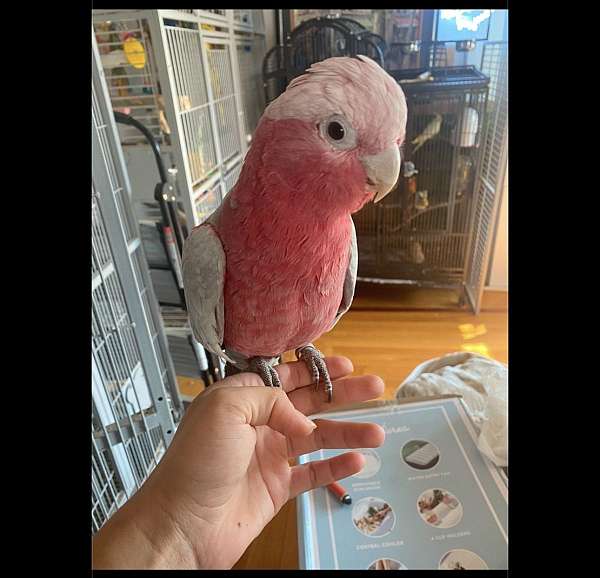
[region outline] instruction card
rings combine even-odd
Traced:
[[[386,441],[381,448],[360,450],[367,461],[362,471],[340,482],[352,498],[352,504],[342,504],[328,489],[322,488],[301,494],[298,499],[298,517],[300,564],[302,569],[507,569],[507,534],[508,482],[502,471],[480,453],[476,446],[476,433],[460,398],[454,397],[322,414],[310,417],[377,423],[386,430]],[[338,450],[321,450],[299,457],[299,463],[330,458],[342,452]]]

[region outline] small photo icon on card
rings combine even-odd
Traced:
[[[407,567],[402,563],[397,560],[389,558],[381,558],[376,560],[369,565],[368,570],[407,570]]]
[[[463,514],[463,507],[459,500],[451,493],[443,489],[436,488],[425,491],[419,497],[417,501],[417,508],[421,519],[429,525],[438,528],[449,528],[455,526],[461,521]]]
[[[440,451],[433,443],[423,440],[411,440],[404,445],[401,452],[404,462],[411,468],[419,470],[427,470],[433,468],[439,463],[440,457]]]
[[[476,554],[468,550],[460,549],[454,549],[456,550],[451,550],[442,556],[439,565],[439,570],[485,570],[489,568],[485,562]]]
[[[360,500],[353,508],[352,513],[352,517],[355,528],[365,536],[374,537],[380,537],[389,534],[392,530],[395,524],[395,515],[390,505],[385,501],[379,498],[371,497],[367,497]]]
[[[361,449],[360,452],[365,458],[365,464],[361,471],[353,475],[353,477],[361,479],[367,479],[372,477],[376,475],[379,471],[381,467],[381,459],[379,455],[375,450],[371,449]]]

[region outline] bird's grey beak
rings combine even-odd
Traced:
[[[375,204],[382,199],[394,188],[399,176],[401,160],[399,147],[395,145],[376,155],[365,156],[360,159],[366,172],[367,178],[367,186],[368,190],[376,192],[374,199]]]

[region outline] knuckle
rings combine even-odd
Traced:
[[[222,388],[217,388],[210,394],[210,407],[213,412],[220,412],[226,414],[234,414],[243,412],[243,407],[244,403],[242,398],[239,394],[239,388],[232,388],[220,387]]]
[[[217,404],[221,405],[221,404],[229,402],[231,399],[231,393],[227,388],[222,387],[218,388],[215,388],[211,394],[210,398],[213,404]]]

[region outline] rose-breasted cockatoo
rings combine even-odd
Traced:
[[[403,92],[394,79],[368,57],[334,57],[313,65],[305,74],[291,81],[285,92],[267,107],[258,125],[238,181],[217,210],[202,225],[195,227],[185,242],[183,257],[183,278],[190,322],[195,337],[206,349],[228,360],[226,373],[254,370],[268,386],[281,386],[274,366],[285,351],[295,350],[297,358],[307,363],[317,387],[321,378],[331,402],[333,387],[321,354],[311,342],[332,328],[349,308],[353,298],[358,258],[356,235],[351,216],[370,200],[379,201],[396,185],[401,163],[399,147],[405,139],[407,108]]]

